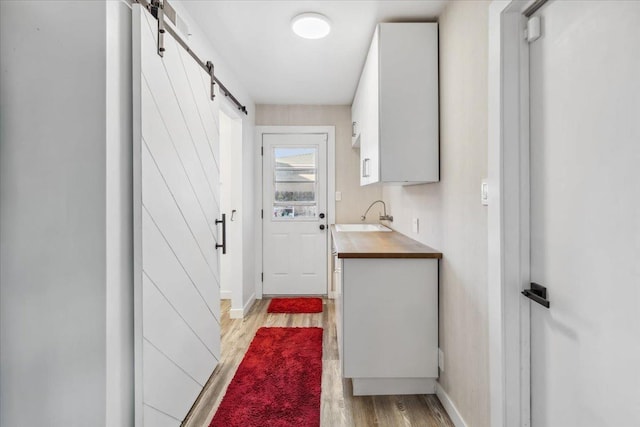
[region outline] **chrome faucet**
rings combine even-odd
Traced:
[[[381,200],[376,200],[369,206],[365,212],[361,217],[361,221],[365,220],[367,214],[374,204],[378,203],[382,203],[383,207],[383,215],[380,215],[379,220],[384,221],[393,221],[393,216],[387,215],[385,202]]]

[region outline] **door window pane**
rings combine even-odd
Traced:
[[[285,220],[302,219],[311,219],[317,217],[317,147],[273,147],[273,186],[274,190],[273,197],[273,218]]]

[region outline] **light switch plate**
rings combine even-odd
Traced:
[[[341,201],[342,197],[342,195],[340,191],[336,191],[335,194],[335,201]]]
[[[415,233],[419,233],[419,219],[417,218],[413,218],[412,221],[412,231]]]
[[[489,192],[487,179],[483,179],[481,182],[481,201],[482,205],[488,205],[488,190]]]
[[[438,352],[438,365],[440,369],[440,371],[444,372],[444,354],[443,352],[439,347]]]

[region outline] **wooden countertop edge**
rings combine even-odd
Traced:
[[[339,259],[358,259],[356,258],[379,259],[389,258],[398,259],[440,259],[443,257],[442,253],[430,247],[408,237],[401,233],[395,231],[387,232],[336,232],[335,225],[331,225],[331,231]],[[381,238],[388,241],[388,246],[392,249],[385,251],[382,247],[379,251],[378,248],[381,244]],[[366,239],[371,237],[371,242],[368,248]],[[354,238],[357,242],[349,241]]]
[[[442,259],[442,253],[426,253],[422,254],[418,253],[383,253],[361,252],[338,252],[338,258],[341,259],[376,259],[374,258],[383,259]]]

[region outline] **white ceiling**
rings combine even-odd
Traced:
[[[376,23],[381,22],[420,21],[432,21],[440,15],[447,0],[379,1],[357,0],[329,1],[297,1],[187,0],[182,2],[216,48],[244,84],[257,104],[351,104],[354,93]],[[327,38],[319,40],[309,40],[298,37],[291,31],[290,22],[293,17],[302,12],[317,12],[325,15],[332,21],[332,30]]]

